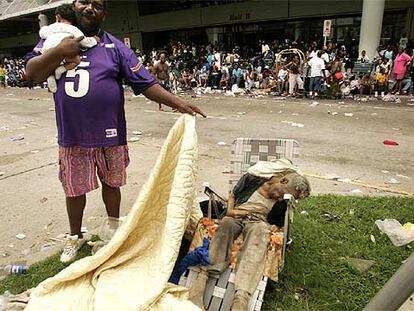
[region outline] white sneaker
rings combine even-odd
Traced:
[[[61,255],[60,260],[62,263],[66,263],[71,261],[75,259],[78,253],[78,251],[81,247],[85,241],[83,238],[79,239],[78,235],[74,235],[72,236],[68,236],[68,238],[63,250],[63,252]]]

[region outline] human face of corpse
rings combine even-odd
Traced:
[[[74,0],[74,9],[76,14],[77,22],[80,29],[84,32],[86,36],[90,36],[97,35],[100,29],[101,25],[105,18],[105,5],[104,0]]]

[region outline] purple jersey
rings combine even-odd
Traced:
[[[123,78],[130,85],[137,96],[151,86],[157,83],[153,76],[141,65],[132,50],[127,47],[119,40],[108,33],[104,32],[98,45],[88,50],[81,52],[81,62],[76,69],[67,71],[57,82],[57,91],[54,95],[58,133],[58,144],[65,147],[72,146],[92,147],[125,145],[127,141],[126,136],[126,124],[124,106],[124,94],[122,83]],[[26,55],[26,63],[32,58],[39,55],[44,41],[42,39],[31,53]]]

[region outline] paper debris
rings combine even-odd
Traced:
[[[22,233],[18,234],[16,236],[17,239],[22,240],[26,238],[26,235]]]

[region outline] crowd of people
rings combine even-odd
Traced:
[[[367,95],[384,96],[388,93],[399,94],[407,94],[413,92],[414,69],[412,59],[413,42],[403,37],[397,42],[379,47],[374,58],[370,60],[364,49],[359,56],[354,46],[348,50],[346,46],[331,42],[322,47],[315,42],[307,44],[293,42],[288,45],[270,46],[262,40],[256,54],[248,58],[241,56],[247,53],[236,46],[231,52],[223,52],[219,45],[209,44],[205,46],[187,45],[179,42],[165,47],[158,51],[154,48],[148,55],[144,55],[137,49],[136,54],[149,71],[153,74],[164,87],[174,93],[187,90],[220,91],[244,92],[250,93],[260,89],[269,94],[284,96],[320,96],[332,98]]]
[[[260,40],[255,52],[252,48],[241,48],[237,45],[229,52],[224,52],[224,48],[216,43],[202,46],[190,45],[178,42],[158,50],[154,48],[148,53],[144,54],[137,48],[135,52],[140,61],[157,79],[164,88],[174,93],[183,91],[210,92],[254,93],[258,90],[272,95],[302,97],[302,96],[337,98],[352,96],[372,95],[376,97],[384,96],[388,93],[397,94],[413,94],[414,72],[412,53],[414,43],[403,35],[400,40],[379,47],[374,58],[370,59],[363,49],[359,56],[355,44],[348,48],[333,41],[324,46],[320,46],[315,42],[305,44],[299,37],[298,42],[286,40],[281,45],[276,41],[270,45]],[[34,87],[26,77],[22,58],[6,58],[0,61],[0,86],[21,87]]]

